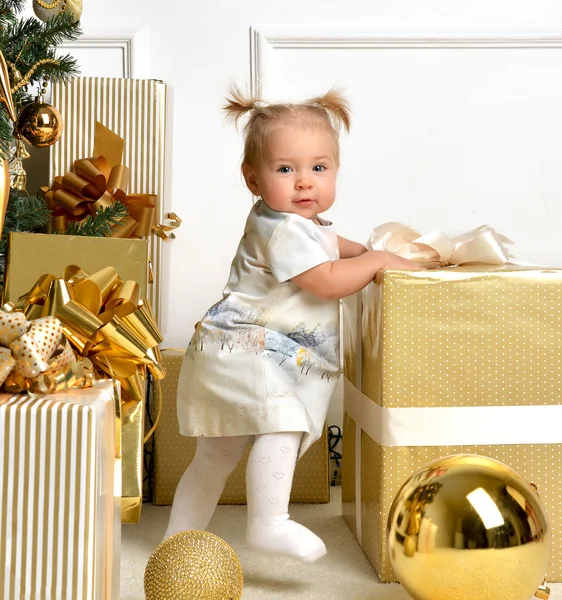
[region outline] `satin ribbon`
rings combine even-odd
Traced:
[[[0,308],[0,386],[3,391],[10,393],[55,393],[66,389],[90,387],[94,381],[92,364],[86,359],[78,360],[63,332],[63,327],[60,321],[52,315],[28,321],[23,313],[15,310],[13,304],[8,303]]]
[[[118,201],[127,206],[128,216],[111,227],[111,237],[129,238],[133,237],[138,238],[147,236],[151,233],[157,201],[157,196],[153,194],[128,194],[127,190],[130,182],[130,169],[121,163],[125,143],[122,138],[96,121],[94,141],[94,156],[76,160],[71,171],[62,176],[56,176],[52,188],[45,187],[41,188],[46,203],[53,212],[51,226],[58,233],[65,233],[70,221],[79,221],[90,215],[94,215],[102,208],[106,208]]]
[[[348,379],[344,377],[344,410],[378,445],[385,447],[397,446],[408,447],[417,447],[477,445],[556,444],[562,443],[562,430],[559,425],[562,419],[562,405],[471,406],[455,407],[408,407],[390,408],[382,407],[355,387]],[[499,422],[503,423],[501,429],[496,426]]]
[[[48,274],[42,276],[27,294],[18,299],[17,307],[25,316],[46,317],[56,317],[61,323],[63,332],[78,355],[91,361],[97,378],[116,378],[131,401],[140,401],[144,399],[144,383],[147,367],[155,380],[162,380],[165,374],[158,345],[163,339],[159,331],[148,300],[138,298],[139,288],[135,281],[122,281],[113,267],[107,267],[90,275],[75,265],[69,265],[60,279]]]
[[[441,266],[458,265],[473,263],[478,263],[494,265],[502,265],[508,263],[515,263],[520,264],[510,252],[506,245],[513,245],[512,241],[497,232],[491,227],[484,225],[456,237],[450,237],[439,231],[434,231],[424,235],[405,225],[398,223],[390,222],[375,228],[368,241],[368,247],[373,250],[390,252],[413,261],[422,265],[439,261]]]

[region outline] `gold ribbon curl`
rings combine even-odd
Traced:
[[[157,382],[166,376],[158,344],[163,340],[157,325],[148,299],[139,299],[139,285],[133,281],[122,281],[114,267],[107,267],[92,274],[85,273],[78,265],[68,265],[61,279],[48,274],[41,276],[30,291],[19,299],[16,307],[27,317],[56,317],[62,325],[62,331],[78,356],[91,362],[96,378],[114,378],[120,381],[122,388],[130,400],[136,402],[144,400],[144,384],[147,368]]]

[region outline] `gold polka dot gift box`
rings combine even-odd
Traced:
[[[436,259],[445,267],[420,271],[389,271],[360,293],[343,300],[344,408],[342,503],[344,517],[383,582],[396,581],[386,550],[386,525],[391,505],[402,484],[417,471],[439,457],[460,453],[481,454],[505,463],[537,487],[553,528],[553,549],[547,577],[550,582],[562,581],[562,506],[559,499],[561,488],[559,473],[562,462],[562,418],[561,393],[562,369],[562,270],[516,264],[506,249],[506,240],[486,226],[452,240],[433,235],[415,238],[420,235],[394,223],[375,229],[370,245],[433,265]],[[403,234],[407,241],[395,241]]]
[[[176,406],[177,386],[179,373],[185,350],[176,350],[168,349],[162,351],[163,364],[167,374],[162,383],[162,407],[160,420],[154,435],[154,466],[153,485],[154,504],[159,505],[168,505],[172,503],[175,490],[180,478],[195,454],[196,438],[189,438],[179,434]],[[323,437],[316,441],[298,462],[296,467],[291,495],[291,502],[312,503],[327,503],[330,499],[327,433],[325,429]],[[245,482],[245,470],[249,447],[245,455],[228,479],[220,500],[220,504],[246,504]]]
[[[119,416],[113,381],[100,381],[90,388],[69,390],[35,396],[24,394],[0,394],[0,587],[0,597],[4,600],[38,599],[83,600],[103,600],[119,597],[119,560],[121,527],[120,514],[121,477],[119,436],[117,427]]]

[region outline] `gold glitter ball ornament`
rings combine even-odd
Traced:
[[[387,539],[390,561],[399,581],[414,600],[529,600],[542,583],[550,557],[552,534],[547,515],[535,489],[513,470],[500,462],[483,456],[469,455],[452,455],[433,462],[409,478],[399,491],[391,507],[387,528]]]
[[[16,125],[16,132],[24,141],[33,146],[39,148],[51,146],[61,137],[63,129],[63,120],[61,115],[57,109],[53,106],[44,102],[34,101],[24,106],[19,115]]]
[[[231,547],[221,538],[211,533],[203,531],[184,531],[169,537],[156,548],[150,557],[144,574],[144,587],[146,600],[190,600],[194,599],[209,600],[240,600],[243,586],[243,573],[238,557]]]

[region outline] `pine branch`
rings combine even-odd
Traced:
[[[13,62],[18,58],[17,64],[23,76],[39,60],[50,57],[56,58],[55,48],[65,41],[72,41],[83,35],[79,22],[76,22],[70,14],[60,13],[46,23],[44,23],[33,17],[17,21],[12,25],[8,26],[0,38],[0,43],[7,61]]]
[[[0,0],[0,11],[4,12],[5,11],[10,11],[13,13],[18,13],[22,11],[24,7],[25,0]]]
[[[13,23],[16,19],[16,14],[22,11],[24,7],[24,0],[0,0],[0,26],[9,23]]]
[[[79,21],[75,21],[73,15],[65,12],[61,12],[44,24],[42,28],[43,30],[41,36],[37,39],[37,43],[41,42],[44,47],[54,46],[58,46],[65,41],[73,41],[82,35],[82,30]]]
[[[128,211],[125,205],[120,202],[116,202],[113,205],[106,208],[101,208],[95,215],[91,215],[79,222],[69,223],[66,235],[75,235],[101,237],[110,237],[111,233],[111,226],[119,223],[122,219],[128,215]]]
[[[51,212],[47,207],[42,198],[37,195],[21,195],[14,190],[11,190],[6,213],[4,226],[0,243],[0,253],[6,253],[8,241],[9,233],[14,231],[33,232],[45,232],[51,217]]]

